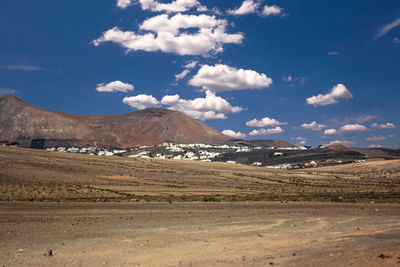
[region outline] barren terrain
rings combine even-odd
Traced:
[[[400,160],[369,161],[362,163],[296,170],[277,170],[233,164],[113,157],[103,157],[4,147],[0,148],[0,263],[5,266],[166,266],[264,266],[269,265],[292,266],[398,266],[400,257]],[[51,248],[54,256],[47,256]]]

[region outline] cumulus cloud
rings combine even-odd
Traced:
[[[118,0],[117,2],[117,6],[122,9],[126,9],[128,7],[132,4],[132,0]]]
[[[187,62],[185,66],[184,64],[184,68],[187,69],[192,69],[196,67],[198,63],[198,61],[189,61],[191,62]]]
[[[206,11],[207,9],[206,7],[201,5],[199,1],[195,0],[176,0],[169,3],[163,3],[158,1],[152,0],[139,0],[134,2],[139,2],[142,10],[146,10],[154,12],[161,12],[163,11],[169,13],[184,12],[189,10],[192,8],[197,8],[197,11]],[[134,4],[133,0],[118,0],[117,5],[119,8],[124,9]]]
[[[309,138],[299,137],[292,137],[291,140],[293,140],[298,141],[298,145],[305,145],[307,143],[308,139]]]
[[[282,13],[283,9],[280,7],[276,5],[272,5],[272,6],[265,5],[263,9],[262,14],[263,16],[278,15]]]
[[[324,134],[327,135],[335,135],[340,133],[335,129],[328,129],[324,131]]]
[[[252,13],[256,13],[258,8],[259,8],[260,4],[259,2],[256,2],[252,0],[244,0],[241,6],[237,8],[232,10],[228,10],[227,13],[231,15],[243,15]]]
[[[338,103],[338,99],[342,98],[343,99],[348,99],[353,98],[353,96],[349,90],[342,84],[337,84],[336,86],[332,88],[330,92],[327,94],[319,94],[306,99],[307,104],[315,106],[323,106]]]
[[[400,24],[400,17],[389,23],[385,25],[380,28],[375,36],[375,39],[377,39],[383,36],[388,33],[388,32],[394,28],[399,26]]]
[[[311,130],[315,131],[319,131],[327,127],[326,125],[322,124],[318,124],[317,122],[313,121],[313,122],[306,124],[308,123],[303,123],[300,127],[300,129]]]
[[[338,144],[346,146],[350,146],[354,144],[355,144],[357,143],[353,141],[343,140],[333,140],[335,141],[331,141],[330,143],[324,145],[324,147],[330,146],[332,145],[336,145]]]
[[[128,92],[134,90],[134,86],[128,83],[126,83],[119,81],[115,81],[107,84],[101,83],[97,84],[96,90],[99,92]]]
[[[175,75],[175,80],[178,81],[186,77],[188,73],[189,75],[190,71],[191,70],[186,69],[184,70],[180,73]]]
[[[386,140],[386,137],[385,136],[381,136],[377,137],[378,136],[371,136],[373,137],[368,137],[367,136],[366,141],[379,141]]]
[[[274,128],[268,129],[264,129],[254,130],[248,134],[251,136],[258,136],[262,135],[277,134],[282,133],[285,131],[280,127],[279,126]]]
[[[167,106],[170,109],[180,111],[193,118],[201,120],[216,119],[227,119],[226,114],[241,112],[243,108],[237,106],[233,106],[226,100],[221,97],[215,95],[215,93],[211,91],[206,91],[206,98],[198,98],[190,100],[181,99],[179,95],[168,95],[163,97],[161,101],[162,104]]]
[[[286,122],[280,122],[275,119],[267,117],[264,118],[260,120],[254,119],[247,122],[246,123],[247,126],[256,127],[270,127],[286,125],[288,123]]]
[[[373,128],[380,129],[393,129],[397,127],[392,123],[386,122],[388,123],[382,124],[374,123],[370,126]]]
[[[160,102],[154,97],[151,95],[141,94],[139,95],[130,97],[126,97],[123,99],[123,103],[127,104],[134,108],[139,109],[145,109],[147,108],[159,106]]]
[[[222,64],[217,64],[214,66],[204,65],[199,69],[197,74],[188,82],[190,85],[203,88],[203,90],[211,90],[215,92],[224,91],[238,90],[251,89],[259,89],[268,88],[272,83],[272,79],[268,77],[262,73],[261,74],[253,70],[238,69]]]
[[[246,137],[246,134],[239,132],[240,131],[236,132],[235,131],[228,129],[224,130],[223,129],[222,133],[228,136],[238,139],[242,139]]]
[[[396,37],[396,38],[393,39],[393,42],[397,44],[400,43],[400,39]]]
[[[370,130],[366,127],[366,126],[358,124],[350,124],[342,126],[339,130],[339,132],[343,133],[348,132],[365,132]]]
[[[92,42],[96,46],[106,42],[113,42],[125,48],[127,52],[139,50],[149,52],[159,51],[167,53],[174,53],[180,55],[204,55],[215,54],[223,51],[223,45],[228,43],[235,44],[242,43],[243,33],[230,34],[226,32],[227,22],[225,19],[216,19],[215,16],[209,16],[204,14],[198,15],[177,14],[170,17],[166,13],[146,19],[139,27],[144,33],[137,33],[130,31],[123,31],[115,27],[103,33],[102,36]],[[184,31],[190,28],[194,28],[198,29],[195,33],[191,33]]]

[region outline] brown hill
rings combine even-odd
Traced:
[[[45,147],[65,145],[63,146],[84,146],[88,145],[103,146],[108,145],[116,147],[130,147],[142,145],[153,145],[165,142],[186,143],[201,143],[214,144],[230,142],[231,138],[179,112],[165,109],[149,109],[120,115],[88,116],[63,113],[46,110],[26,103],[13,95],[1,95],[0,100],[0,141],[17,142],[23,146],[29,146],[33,144]]]

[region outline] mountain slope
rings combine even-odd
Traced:
[[[33,139],[43,139],[47,142],[45,146],[60,145],[109,145],[117,147],[129,147],[141,145],[153,145],[165,142],[188,143],[204,143],[213,144],[229,142],[231,138],[179,112],[165,109],[150,109],[119,115],[92,116],[76,115],[51,111],[33,106],[12,95],[1,95],[0,100],[0,141],[17,142],[24,146],[30,146]]]

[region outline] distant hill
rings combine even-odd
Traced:
[[[220,144],[230,142],[231,138],[180,112],[164,109],[148,109],[120,115],[89,116],[69,114],[46,110],[29,104],[12,95],[0,95],[0,141],[17,142],[23,146],[30,146],[34,144],[45,147],[56,146],[85,146],[89,145],[100,146],[129,147],[144,145],[156,145],[164,142]]]

